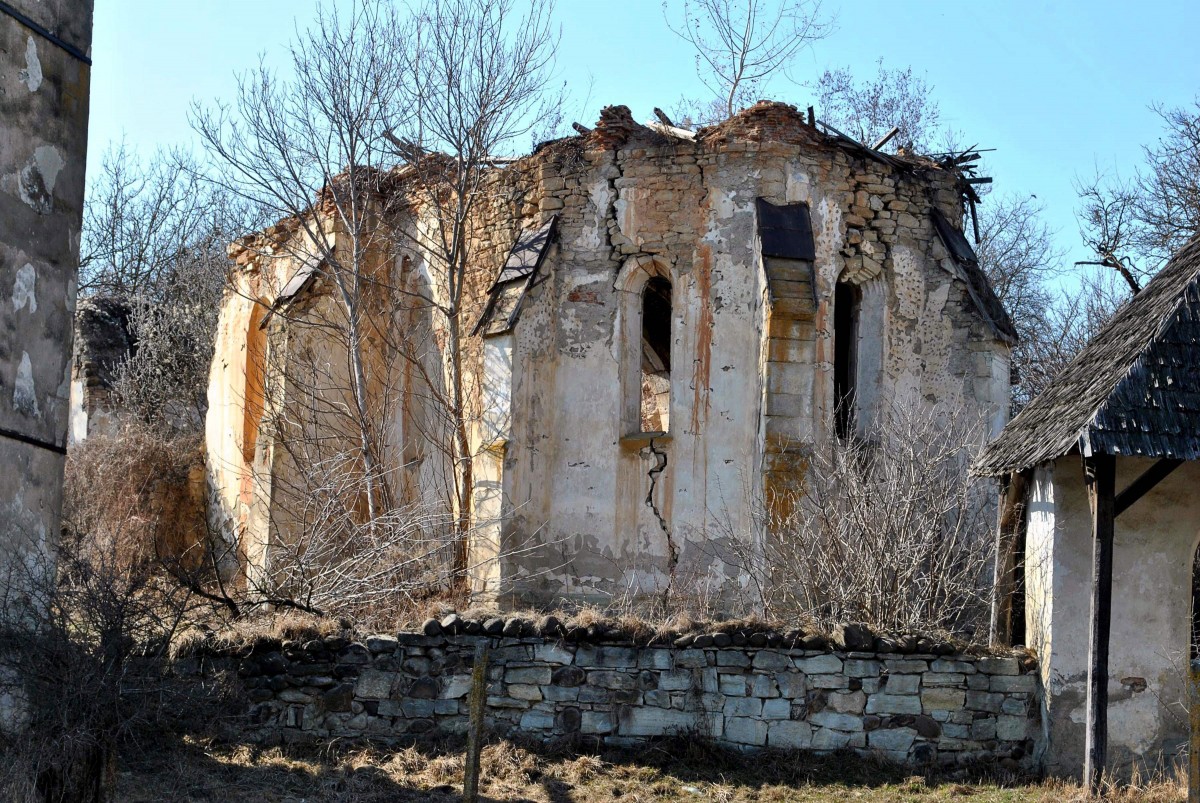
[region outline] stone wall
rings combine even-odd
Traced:
[[[546,741],[577,738],[585,744],[631,747],[654,737],[693,732],[731,747],[830,750],[845,748],[915,765],[997,761],[1011,769],[1032,767],[1038,733],[1037,672],[1028,655],[974,656],[955,654],[949,645],[911,639],[850,639],[827,648],[821,637],[785,638],[777,633],[717,633],[651,646],[570,641],[539,636],[445,635],[437,622],[428,623],[425,634],[378,635],[356,642],[337,636],[305,642],[261,645],[243,659],[240,670],[254,705],[251,716],[258,739],[303,742],[345,737],[386,740],[466,730],[473,653],[479,639],[490,639],[486,717],[488,726],[503,735],[533,737]],[[495,632],[522,633],[518,620],[489,622]],[[871,650],[844,649],[871,643]]]

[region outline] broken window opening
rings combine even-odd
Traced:
[[[862,293],[859,286],[840,280],[835,286],[834,307],[834,374],[835,434],[842,439],[847,439],[855,430],[859,322],[861,309]]]
[[[640,411],[640,431],[648,433],[669,431],[672,302],[672,285],[667,279],[656,276],[648,279],[642,294]]]
[[[242,454],[244,460],[248,465],[253,462],[264,408],[265,382],[266,332],[262,325],[269,307],[265,300],[260,299],[252,308],[248,322],[245,349],[245,383],[243,401],[243,421]]]

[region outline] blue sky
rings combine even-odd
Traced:
[[[1200,57],[1194,39],[1200,27],[1200,2],[1189,0],[1054,2],[978,0],[971,2],[825,0],[838,14],[836,33],[799,55],[791,74],[801,82],[817,78],[825,68],[849,66],[857,76],[871,76],[880,57],[888,67],[911,67],[932,86],[945,124],[963,132],[964,138],[997,151],[987,156],[996,191],[1037,195],[1070,258],[1083,258],[1074,216],[1073,178],[1096,170],[1131,172],[1140,160],[1140,145],[1154,141],[1162,132],[1149,104],[1183,105],[1200,94]],[[190,102],[233,98],[234,74],[256,65],[262,53],[270,64],[286,64],[286,47],[296,28],[311,19],[318,4],[309,0],[204,0],[195,4],[154,0],[96,0],[89,164],[96,165],[107,146],[122,138],[140,151],[194,142],[187,120]],[[701,96],[689,46],[665,29],[659,0],[559,0],[557,15],[563,31],[557,70],[574,96],[575,119],[590,126],[602,105],[624,103],[639,120],[650,118],[653,106],[670,107],[682,96]],[[768,94],[803,107],[811,101],[809,89],[786,80],[776,80]]]

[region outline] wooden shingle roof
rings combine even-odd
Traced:
[[[1200,458],[1200,237],[1193,238],[1144,289],[1122,307],[1052,383],[1020,413],[982,453],[973,467],[974,473],[991,477],[1022,470],[1062,456],[1079,446],[1085,453],[1194,460]]]

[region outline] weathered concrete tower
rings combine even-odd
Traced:
[[[0,572],[20,563],[21,558],[56,534],[61,507],[70,375],[70,353],[84,190],[89,98],[93,0],[6,0],[0,3]]]

